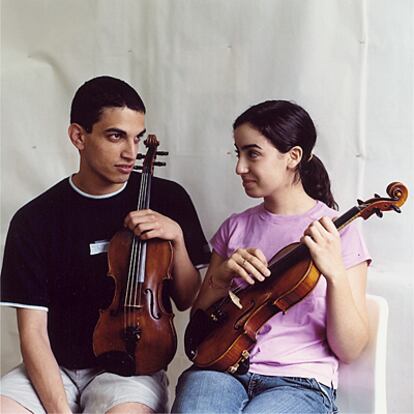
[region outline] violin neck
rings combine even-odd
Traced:
[[[360,215],[360,210],[359,208],[355,206],[350,209],[342,215],[333,221],[337,229],[340,230],[349,224]]]
[[[148,209],[150,204],[151,181],[151,173],[148,171],[143,171],[141,175],[141,180],[138,201],[137,206],[137,210],[139,210]]]
[[[270,264],[269,268],[272,273],[276,272],[279,273],[285,269],[289,269],[295,261],[299,260],[307,256],[309,251],[305,244],[299,243],[295,248],[275,262]],[[342,215],[334,220],[333,222],[337,229],[340,230],[349,224],[360,215],[360,209],[355,206],[350,209]]]

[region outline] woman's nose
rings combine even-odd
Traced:
[[[236,167],[236,174],[238,175],[245,174],[247,171],[248,173],[248,168],[246,164],[242,158],[240,157],[237,162]]]

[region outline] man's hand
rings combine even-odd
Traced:
[[[168,217],[161,214],[150,209],[144,209],[146,210],[131,211],[126,217],[123,224],[143,240],[148,240],[154,238],[159,238],[170,241],[174,244],[183,241],[183,235],[180,225]]]

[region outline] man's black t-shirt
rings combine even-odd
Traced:
[[[76,190],[68,179],[63,180],[20,209],[12,219],[6,241],[1,279],[1,302],[12,306],[44,308],[48,309],[48,331],[53,352],[59,364],[71,368],[93,367],[96,363],[92,348],[92,334],[99,316],[98,309],[109,306],[113,293],[113,279],[107,276],[108,266],[105,246],[115,233],[123,228],[123,221],[129,212],[137,209],[137,199],[141,174],[132,174],[125,188],[121,191],[103,198],[88,196]],[[177,183],[167,180],[153,177],[151,188],[151,209],[171,218],[181,226],[189,256],[195,267],[208,264],[210,252],[194,207],[186,191]]]

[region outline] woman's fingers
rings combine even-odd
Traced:
[[[237,249],[233,254],[229,260],[229,265],[235,273],[239,275],[249,283],[254,284],[255,280],[262,281],[268,276],[270,275],[270,271],[267,267],[267,262],[265,256],[259,249],[251,248],[247,249]]]

